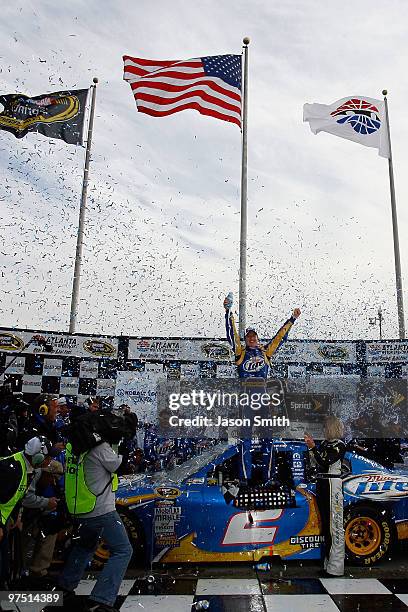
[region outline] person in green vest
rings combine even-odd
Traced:
[[[50,460],[51,443],[43,435],[29,439],[23,450],[7,457],[0,458],[0,479],[1,483],[0,492],[0,588],[6,588],[9,571],[7,532],[13,519],[15,520],[20,506],[29,486],[35,470],[47,465]]]
[[[98,445],[78,455],[74,454],[70,441],[66,446],[65,483],[65,499],[68,510],[73,518],[77,537],[72,538],[74,544],[58,582],[58,589],[63,591],[63,609],[72,610],[77,606],[75,599],[75,590],[98,544],[101,536],[110,552],[110,556],[99,576],[88,600],[87,609],[92,612],[113,612],[118,592],[133,552],[126,530],[115,506],[115,494],[118,484],[116,472],[123,458],[115,452],[108,442],[101,441]]]

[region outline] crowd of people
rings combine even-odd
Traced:
[[[110,560],[104,567],[90,599],[90,610],[107,611],[112,610],[119,586],[132,554],[132,550],[125,530],[115,508],[115,494],[118,476],[169,470],[203,450],[197,440],[175,439],[171,440],[160,438],[153,423],[140,424],[128,405],[124,404],[110,412],[101,406],[100,398],[90,397],[83,403],[73,402],[71,398],[40,394],[30,403],[23,401],[22,394],[14,393],[5,383],[0,389],[0,590],[7,589],[10,584],[22,587],[49,589],[58,575],[53,569],[56,560],[61,559],[64,568],[58,579],[58,588],[63,591],[67,606],[86,567],[92,558],[103,530],[103,540],[110,548]],[[80,431],[88,426],[94,417],[103,417],[110,413],[113,418],[130,418],[130,432],[118,439],[116,444],[104,442],[86,450],[73,448]],[[72,551],[68,557],[69,543]]]
[[[72,546],[70,555],[64,559],[64,569],[59,578],[59,588],[69,600],[97,546],[101,533],[111,552],[110,560],[105,566],[89,600],[89,610],[101,612],[112,611],[120,584],[132,554],[132,549],[123,525],[115,507],[115,496],[118,474],[142,472],[148,468],[142,449],[137,447],[137,418],[130,419],[132,433],[115,445],[104,442],[78,455],[73,454],[71,442],[73,429],[80,429],[80,424],[91,415],[102,414],[99,398],[90,397],[82,404],[72,404],[68,398],[41,394],[29,405],[4,384],[0,389],[0,590],[6,590],[10,584],[49,589],[52,582],[49,572],[54,558],[57,539],[63,529]],[[122,406],[116,411],[116,416],[130,414],[130,407]]]

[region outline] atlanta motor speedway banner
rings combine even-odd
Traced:
[[[122,403],[145,403],[149,413],[154,402],[154,389],[160,376],[170,380],[215,379],[233,379],[236,375],[231,349],[224,338],[152,338],[112,337],[97,335],[66,334],[57,332],[0,328],[0,383],[5,380],[12,380],[14,390],[33,395],[41,392],[72,396],[81,400],[90,395],[101,396],[106,406]],[[408,341],[391,340],[383,341],[288,340],[276,353],[272,362],[271,376],[295,379],[310,376],[323,379],[332,377],[343,378],[345,382],[352,377],[383,377],[408,378]],[[43,336],[43,343],[32,339],[35,335]],[[136,392],[125,397],[124,389]],[[24,345],[32,341],[25,350]]]
[[[368,363],[389,362],[408,362],[408,341],[386,341],[382,342],[371,342],[366,344],[366,360]]]
[[[80,357],[92,357],[100,358],[104,357],[113,358],[117,358],[118,340],[115,338],[105,338],[94,336],[84,336],[45,332],[38,332],[45,339],[45,343],[41,344],[34,340],[23,352],[25,354],[35,354],[66,355]],[[15,331],[0,329],[0,350],[11,354],[15,354],[21,352],[26,344],[33,338],[33,332],[15,330]]]
[[[232,355],[231,349],[226,341],[218,340],[155,338],[129,339],[128,356],[129,359],[145,359],[158,360],[167,359],[187,361],[227,361],[231,359]]]
[[[213,361],[222,362],[231,360],[233,356],[227,341],[212,339],[205,340],[195,339],[188,339],[142,338],[142,339],[129,339],[128,359],[147,359],[156,360],[167,359],[193,361]],[[356,344],[352,342],[297,341],[289,340],[278,350],[273,361],[280,363],[294,362],[299,363],[356,363]]]

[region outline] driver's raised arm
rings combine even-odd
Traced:
[[[268,358],[272,357],[274,353],[278,350],[282,343],[286,341],[288,334],[291,328],[301,313],[300,309],[296,308],[293,312],[292,316],[284,323],[275,335],[265,346],[265,353]]]

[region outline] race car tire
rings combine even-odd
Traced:
[[[128,512],[120,511],[119,513],[127,532],[131,544],[133,549],[133,554],[129,566],[137,567],[145,565],[145,552],[146,548],[145,541],[144,532],[142,527],[135,517],[134,517]],[[92,563],[92,569],[100,569],[110,556],[109,551],[104,542],[102,541],[95,552]]]
[[[360,505],[345,509],[344,514],[345,546],[347,560],[352,563],[366,566],[370,566],[377,563],[391,552],[395,539],[395,530],[390,515],[381,508],[375,507],[368,505]]]
[[[145,565],[146,559],[146,544],[144,531],[140,522],[130,512],[122,511],[119,512],[127,532],[131,544],[133,549],[133,555],[130,564],[135,567]]]

